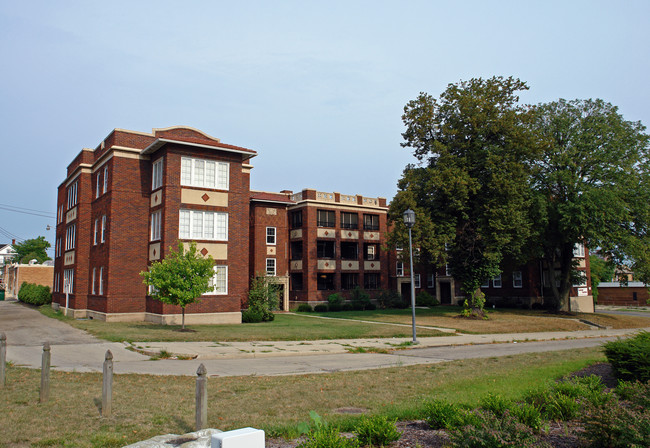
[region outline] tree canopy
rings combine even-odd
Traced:
[[[12,245],[16,253],[16,254],[11,261],[22,263],[27,263],[33,259],[36,259],[40,264],[41,262],[52,259],[47,254],[46,250],[51,247],[50,242],[46,241],[44,236],[40,236],[32,239],[27,239],[20,243],[16,243]]]
[[[143,283],[151,287],[149,295],[153,298],[167,304],[180,306],[182,310],[182,329],[185,330],[185,306],[198,301],[200,297],[211,289],[210,280],[213,276],[213,260],[209,255],[206,259],[197,252],[196,244],[192,242],[188,250],[184,249],[183,243],[179,241],[177,250],[171,249],[162,261],[153,263],[148,270],[139,273],[144,278]]]
[[[471,295],[487,279],[499,274],[508,265],[514,266],[536,258],[542,259],[549,279],[554,278],[560,283],[550,281],[553,298],[551,305],[557,309],[567,306],[570,289],[576,277],[573,249],[578,242],[600,249],[618,263],[627,262],[643,278],[650,279],[650,244],[648,230],[650,219],[650,198],[648,138],[642,125],[624,120],[615,107],[601,100],[559,101],[536,106],[520,105],[517,92],[529,89],[524,82],[513,78],[493,77],[450,84],[437,100],[424,92],[406,105],[402,119],[406,127],[402,147],[411,148],[419,163],[405,168],[389,213],[394,230],[388,239],[391,244],[405,247],[406,231],[401,219],[402,212],[409,207],[416,211],[417,223],[413,230],[414,241],[420,249],[420,261],[441,265],[448,263],[453,277],[461,281],[464,292]]]

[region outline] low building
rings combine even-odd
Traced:
[[[4,269],[5,287],[5,297],[17,299],[20,288],[24,282],[46,286],[52,289],[53,283],[53,276],[54,266],[47,262],[43,264],[22,264],[14,263],[5,265]]]
[[[623,306],[632,306],[634,307],[650,305],[650,298],[649,291],[650,287],[641,282],[630,281],[626,283],[614,282],[603,282],[598,285],[598,305]]]

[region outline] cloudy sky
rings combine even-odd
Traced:
[[[93,148],[115,128],[151,132],[152,128],[180,125],[193,126],[228,143],[257,150],[250,187],[268,191],[314,189],[392,198],[403,167],[414,160],[408,150],[400,148],[403,106],[422,91],[438,96],[448,84],[474,77],[515,76],[527,82],[531,89],[520,97],[524,103],[538,103],[564,98],[601,98],[618,106],[626,119],[650,124],[650,2],[646,1],[378,1],[114,1],[0,1],[0,120],[2,173],[0,177],[0,243],[44,235],[53,242],[55,218],[56,189],[64,179],[67,165],[84,146]]]

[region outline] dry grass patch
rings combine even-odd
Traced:
[[[340,408],[362,408],[373,414],[380,414],[407,419],[418,417],[424,398],[436,397],[473,405],[489,391],[513,398],[546,381],[604,359],[599,349],[586,349],[450,362],[426,366],[414,366],[364,371],[301,376],[209,378],[209,426],[225,430],[249,426],[263,428],[271,434],[295,432],[296,423],[307,419],[309,410],[315,410],[329,421],[348,424],[356,417],[336,413]],[[101,374],[52,372],[51,400],[43,405],[38,403],[39,370],[9,367],[7,385],[0,395],[0,411],[2,415],[2,436],[0,444],[3,448],[29,446],[119,447],[160,434],[169,433],[181,434],[193,430],[195,377],[185,377],[131,375],[116,375],[114,381],[113,417],[100,418]]]

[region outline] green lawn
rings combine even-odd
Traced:
[[[497,393],[507,398],[519,398],[526,391],[605,358],[599,348],[576,350],[458,361],[435,364],[327,374],[271,377],[250,376],[242,377],[208,378],[209,407],[208,426],[224,430],[250,426],[265,429],[268,436],[281,435],[295,436],[297,423],[308,419],[308,412],[313,409],[327,420],[349,428],[357,417],[336,413],[339,408],[360,408],[371,414],[381,414],[405,420],[421,418],[424,400],[436,398],[474,405],[488,392]],[[195,377],[131,375],[116,375],[114,379],[113,416],[106,418],[100,417],[102,374],[51,372],[51,400],[43,405],[38,403],[40,378],[40,371],[9,366],[7,370],[7,383],[0,394],[1,429],[0,448],[19,447],[119,447],[161,434],[172,433],[181,434],[194,430]]]

